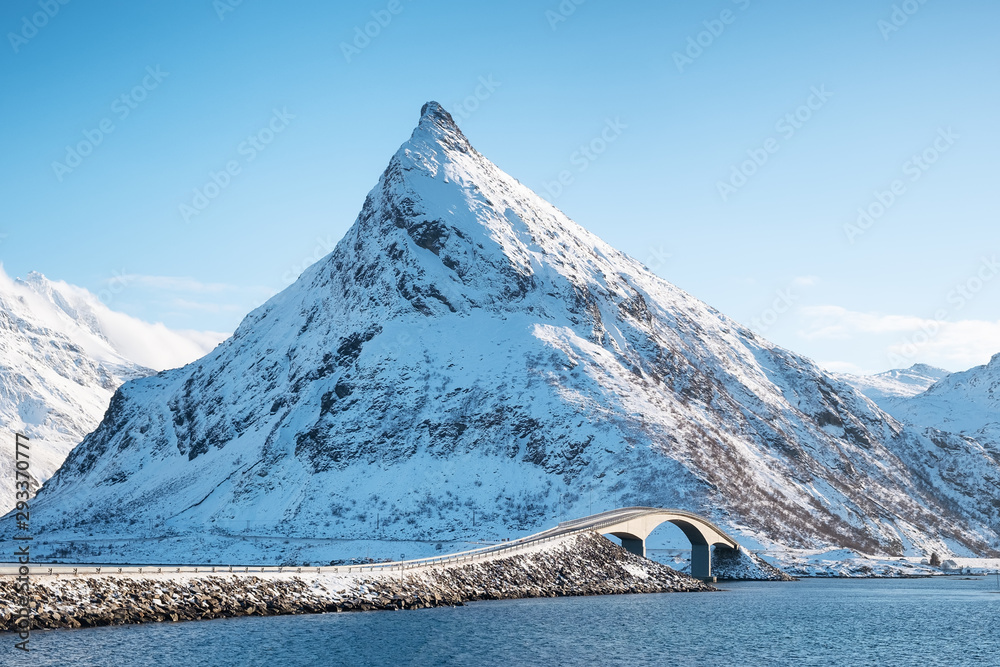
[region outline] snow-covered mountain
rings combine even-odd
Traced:
[[[47,279],[39,273],[29,273],[25,279],[11,279],[0,267],[0,422],[6,433],[0,444],[0,455],[7,461],[14,461],[14,432],[19,432],[30,438],[30,473],[38,484],[45,481],[55,472],[73,446],[98,425],[114,392],[125,381],[155,373],[136,360],[155,357],[143,352],[156,346],[156,358],[168,351],[178,359],[192,360],[208,351],[187,338],[156,325],[150,325],[111,310],[86,289]],[[5,465],[0,495],[0,507],[5,511],[14,506],[13,465]]]
[[[944,430],[960,434],[1000,449],[1000,353],[993,356],[989,363],[963,372],[954,373],[935,383],[925,391],[908,399],[898,401],[893,407],[893,414],[899,419],[913,425]]]
[[[907,430],[860,393],[802,357],[774,345],[665,281],[587,231],[476,152],[440,105],[428,102],[410,139],[393,156],[353,226],[331,254],[305,271],[298,281],[247,316],[233,336],[194,364],[127,383],[115,395],[105,419],[74,451],[37,497],[32,517],[38,534],[54,541],[172,535],[162,542],[126,540],[102,559],[158,558],[169,561],[274,558],[262,536],[336,539],[321,544],[326,557],[353,556],[337,539],[438,540],[511,536],[551,525],[555,520],[627,505],[682,507],[705,513],[727,528],[765,545],[838,546],[895,554],[937,550],[994,554],[999,546],[1000,509],[985,502],[1000,477],[999,455],[971,440]],[[66,558],[82,552],[63,543]]]
[[[882,409],[902,422],[919,428],[947,432],[974,439],[992,449],[1000,449],[1000,353],[987,364],[959,373],[950,373],[946,370],[923,364],[916,364],[907,369],[892,370],[872,376],[840,375],[841,379],[858,389],[878,404]]]
[[[891,413],[890,407],[896,400],[910,398],[926,390],[933,384],[949,375],[947,370],[921,363],[917,363],[906,369],[895,369],[872,375],[840,374],[836,376],[856,388],[874,401],[885,410]]]

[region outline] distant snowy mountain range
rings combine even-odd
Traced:
[[[355,556],[341,540],[410,540],[407,556],[441,541],[514,536],[617,505],[678,506],[703,513],[752,544],[852,548],[882,554],[949,552],[992,555],[1000,552],[1000,506],[992,502],[1000,482],[1000,451],[971,437],[903,425],[843,380],[761,337],[672,285],[585,230],[477,152],[439,104],[428,102],[410,139],[401,146],[366,199],[356,222],[331,254],[306,270],[295,283],[247,316],[233,336],[197,362],[127,383],[118,389],[100,426],[83,440],[37,496],[32,516],[35,532],[67,558],[82,557],[84,543],[117,541],[108,559],[182,561],[295,559],[295,548],[281,543],[306,540],[324,557]],[[920,383],[918,371],[893,386]]]
[[[988,364],[948,375],[932,385],[925,391],[908,399],[899,401],[891,407],[894,416],[910,424],[949,431],[991,446],[995,449],[1000,449],[1000,353],[993,356]],[[1000,501],[1000,487],[993,492],[990,500],[995,503]]]
[[[183,335],[111,310],[86,289],[50,280],[38,273],[30,273],[23,279],[11,279],[0,267],[0,422],[7,433],[0,442],[0,455],[7,461],[13,461],[15,431],[30,437],[30,471],[37,484],[45,481],[54,473],[72,447],[98,425],[116,388],[126,381],[155,373],[146,365],[172,361],[180,365],[204,355],[211,347]],[[0,507],[5,511],[14,505],[13,467],[5,465],[4,483],[0,489]]]
[[[896,369],[872,375],[855,375],[843,374],[836,376],[853,386],[885,409],[891,403],[885,399],[893,400],[911,398],[923,392],[936,382],[950,374],[948,370],[918,363],[906,369]]]
[[[1000,448],[1000,354],[996,354],[988,364],[957,373],[923,364],[916,364],[907,369],[889,371],[872,376],[840,375],[840,379],[850,384],[873,400],[884,410],[899,420],[914,426],[951,432],[974,439],[995,448]]]

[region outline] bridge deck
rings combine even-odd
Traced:
[[[738,543],[714,524],[701,516],[682,510],[645,507],[631,507],[607,511],[586,517],[560,523],[556,527],[516,540],[442,556],[372,564],[310,567],[206,565],[199,566],[157,565],[129,566],[121,565],[69,565],[32,563],[31,574],[59,574],[80,575],[107,574],[246,573],[250,574],[315,572],[320,573],[402,572],[447,564],[458,564],[496,558],[561,538],[590,531],[607,533],[638,519],[655,520],[662,517],[658,523],[677,517],[706,528],[724,538],[719,542],[738,549]],[[20,566],[16,564],[0,564],[0,575],[17,574]]]

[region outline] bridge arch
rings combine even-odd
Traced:
[[[691,575],[697,578],[712,579],[712,546],[739,550],[739,544],[731,537],[710,521],[695,514],[681,510],[640,507],[633,507],[611,511],[588,518],[601,534],[610,534],[620,539],[624,548],[632,553],[645,557],[645,542],[650,533],[661,524],[668,522],[679,527],[691,543]]]

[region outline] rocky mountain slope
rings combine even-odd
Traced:
[[[956,438],[974,442],[973,446],[988,452],[1000,452],[1000,353],[987,364],[959,373],[949,373],[945,370],[918,363],[908,369],[894,370],[872,376],[840,376],[843,380],[862,391],[885,411],[904,423],[922,431],[927,438],[939,442],[945,440],[954,442]],[[982,502],[994,503],[1000,492],[997,487]],[[933,458],[928,463],[933,466]]]
[[[331,254],[305,271],[296,283],[247,316],[233,337],[193,364],[127,383],[116,392],[103,423],[74,450],[37,498],[32,520],[45,541],[136,537],[118,544],[111,557],[126,561],[153,548],[166,561],[204,560],[223,551],[253,560],[275,557],[266,541],[313,540],[312,555],[353,556],[340,540],[410,540],[409,557],[439,541],[518,535],[614,506],[645,505],[688,508],[761,545],[842,546],[877,553],[966,552],[993,554],[1000,545],[1000,508],[982,500],[996,495],[1000,456],[972,440],[904,428],[856,390],[794,353],[781,349],[680,290],[586,231],[477,152],[440,106],[428,102],[410,139],[393,156],[350,230]]]

